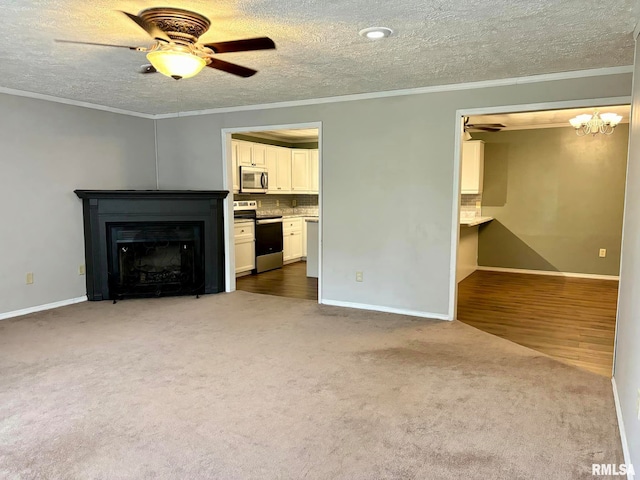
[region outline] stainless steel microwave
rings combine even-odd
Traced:
[[[256,167],[240,166],[240,193],[266,193],[268,189],[268,174],[266,168]]]

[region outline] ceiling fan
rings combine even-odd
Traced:
[[[481,123],[473,124],[469,123],[469,117],[465,117],[464,122],[464,131],[467,132],[467,130],[471,129],[489,132],[497,132],[501,130],[507,126],[500,123]]]
[[[275,43],[269,37],[262,37],[211,43],[199,43],[198,39],[211,27],[209,19],[197,13],[182,9],[166,7],[144,9],[137,15],[125,12],[121,12],[146,31],[156,43],[149,47],[139,47],[67,40],[55,40],[55,42],[124,48],[147,53],[147,58],[151,64],[142,68],[141,73],[152,73],[159,72],[176,80],[192,77],[198,74],[205,66],[242,77],[249,77],[258,72],[252,69],[215,58],[217,54],[258,50],[275,49]]]

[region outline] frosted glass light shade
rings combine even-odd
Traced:
[[[157,71],[167,76],[175,79],[188,78],[195,76],[205,67],[206,61],[200,57],[189,53],[164,50],[158,50],[147,53],[147,58]]]
[[[622,116],[618,115],[614,113],[604,113],[599,116],[603,119],[602,120],[609,124],[613,126],[617,125],[622,119]]]

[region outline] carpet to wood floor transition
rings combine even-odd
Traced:
[[[417,479],[592,479],[591,463],[623,463],[610,381],[458,322],[433,321],[396,315],[323,306],[308,301],[238,292],[192,298],[187,297],[84,303],[0,322],[0,478],[13,479]]]

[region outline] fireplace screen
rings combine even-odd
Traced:
[[[132,297],[199,294],[204,292],[204,261],[202,249],[202,224],[196,223],[161,222],[163,223],[142,223],[109,225],[109,292],[113,299]]]

